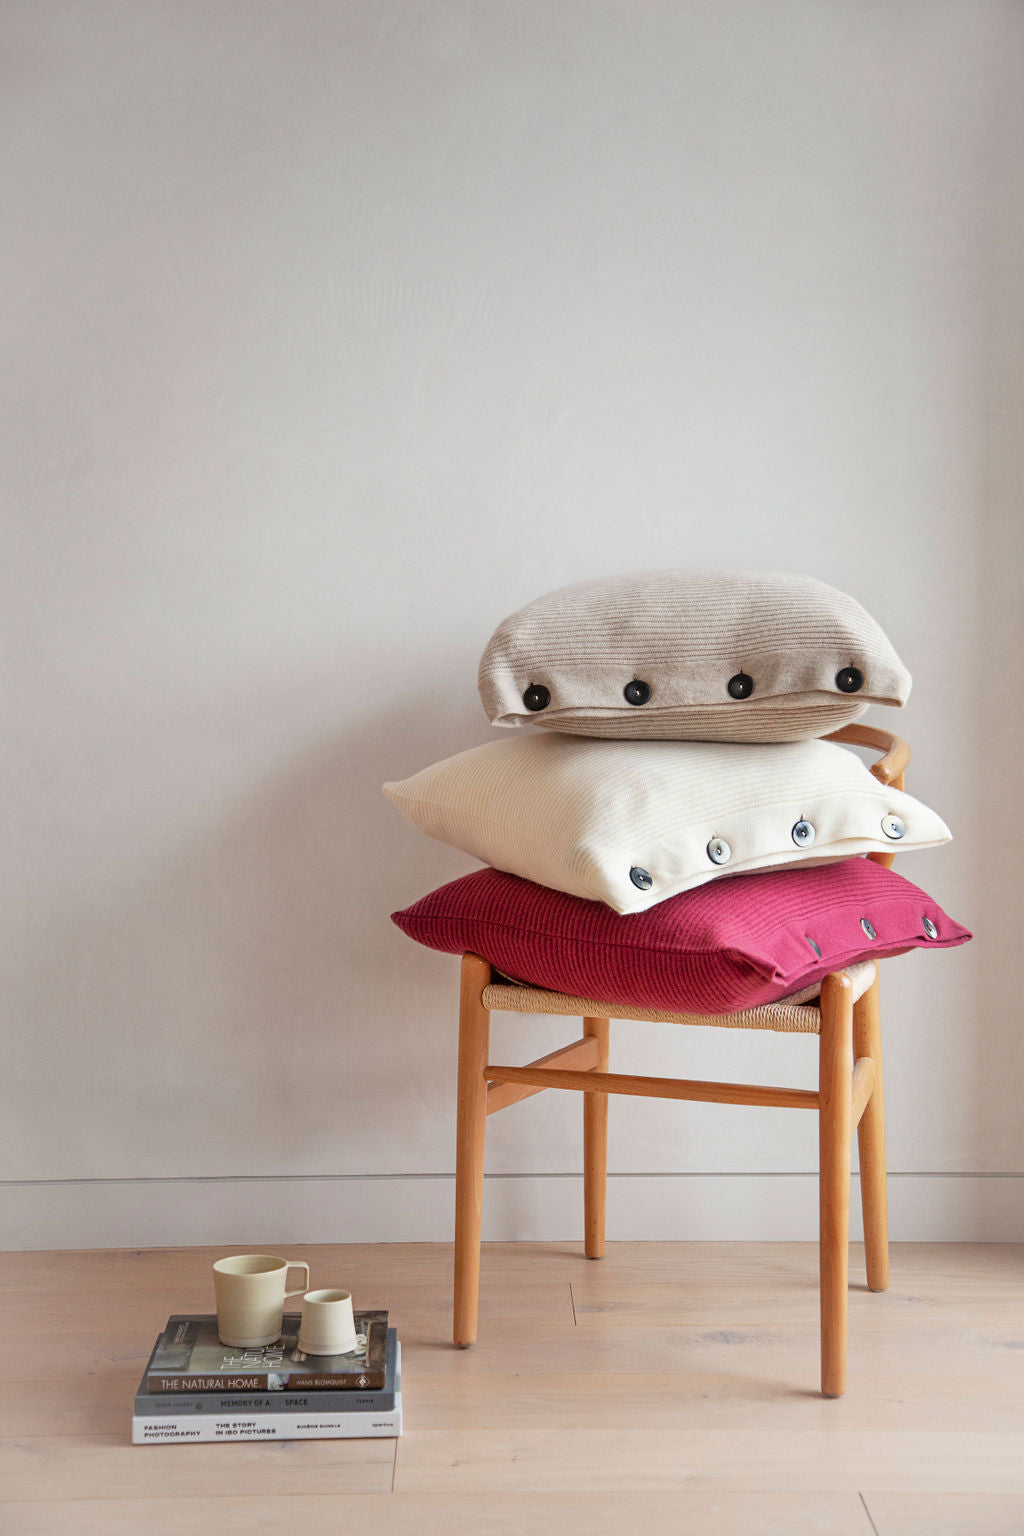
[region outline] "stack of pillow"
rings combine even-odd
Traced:
[[[905,792],[883,786],[854,753],[821,737],[856,719],[872,703],[903,705],[911,679],[882,630],[856,601],[812,577],[768,573],[673,571],[587,582],[547,594],[506,619],[491,638],[479,667],[483,706],[495,726],[543,728],[452,756],[383,791],[418,828],[481,859],[488,867],[438,889],[392,919],[405,933],[436,950],[479,953],[505,975],[532,985],[645,1009],[716,1014],[746,1009],[794,995],[813,996],[824,975],[865,959],[961,944],[971,936],[918,887],[863,854],[936,846],[952,836],[939,815]]]

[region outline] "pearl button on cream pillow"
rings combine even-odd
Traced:
[[[493,724],[514,727],[528,723],[569,734],[636,739],[785,742],[825,735],[858,717],[871,702],[901,706],[909,697],[911,678],[880,627],[856,600],[810,576],[758,572],[680,570],[614,577],[562,588],[535,600],[502,622],[488,644],[479,667],[479,688],[485,711]]]
[[[419,829],[500,869],[566,893],[604,902],[620,913],[640,912],[673,895],[723,876],[795,863],[814,864],[881,849],[890,851],[944,844],[952,835],[937,814],[908,794],[882,786],[853,752],[824,740],[771,746],[665,741],[622,742],[531,733],[524,737],[494,742],[440,762],[403,781],[384,785],[384,793]]]

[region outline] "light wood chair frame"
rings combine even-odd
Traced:
[[[584,1016],[582,1037],[520,1068],[489,1061],[489,989],[495,981],[490,963],[469,952],[462,957],[458,1062],[456,1189],[454,1276],[454,1343],[463,1348],[474,1343],[477,1331],[486,1120],[489,1115],[547,1089],[573,1090],[584,1094],[584,1252],[592,1260],[605,1255],[608,1094],[817,1110],[819,1118],[819,1240],[821,1335],[821,1392],[831,1398],[845,1391],[851,1154],[852,1130],[858,1134],[867,1280],[870,1291],[886,1290],[889,1279],[884,1113],[878,977],[855,1002],[850,976],[842,971],[825,976],[815,1008],[820,1018],[818,1090],[649,1077],[608,1072],[611,1004],[604,1016]],[[911,751],[903,740],[873,727],[853,723],[827,739],[872,748],[884,754],[870,768],[880,783],[903,789]],[[890,868],[894,855],[879,851],[868,857]],[[537,1012],[544,1013],[544,994],[537,992]],[[662,1017],[653,1010],[641,1016],[655,1023]],[[524,1002],[534,989],[516,988]]]

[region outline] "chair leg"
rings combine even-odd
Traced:
[[[827,976],[822,987],[820,1007],[821,1023],[819,1079],[819,1159],[821,1331],[821,1391],[827,1397],[840,1397],[845,1390],[849,1244],[850,1159],[852,1134],[852,986],[848,976],[841,973]]]
[[[875,1070],[873,1089],[858,1127],[861,1196],[863,1215],[867,1280],[870,1291],[884,1291],[889,1285],[889,1264],[884,1109],[878,977],[870,988],[855,1004],[853,1014],[854,1058],[871,1057]]]
[[[605,1235],[607,1152],[608,1094],[583,1093],[585,1255],[592,1259],[603,1258],[605,1250]],[[596,1071],[607,1071],[609,1059],[609,1019],[588,1017],[583,1019],[583,1036],[597,1039],[599,1053]]]
[[[454,1281],[454,1343],[463,1348],[475,1342],[477,1331],[487,1088],[485,1074],[489,1049],[489,1013],[480,1001],[484,987],[490,983],[491,966],[478,956],[466,953],[462,959],[458,1066]]]

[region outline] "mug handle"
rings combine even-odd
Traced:
[[[297,1290],[286,1290],[285,1295],[285,1299],[303,1294],[310,1289],[310,1272],[309,1265],[303,1261],[290,1261],[287,1266],[288,1271],[292,1268],[304,1268],[306,1279],[305,1285]],[[287,1283],[287,1269],[286,1271],[286,1285]]]

